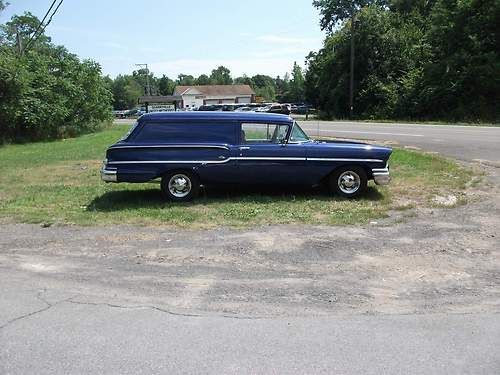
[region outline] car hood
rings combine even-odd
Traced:
[[[368,158],[381,159],[387,162],[392,152],[392,148],[388,147],[360,142],[346,141],[341,140],[337,141],[327,140],[318,140],[308,144],[308,150],[307,152],[308,156],[317,157],[335,157],[336,155],[354,158]]]

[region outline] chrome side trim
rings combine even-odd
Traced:
[[[381,162],[384,160],[376,159],[367,159],[345,158],[315,158],[293,157],[229,157],[224,160],[179,160],[175,161],[171,160],[162,160],[140,161],[108,161],[108,164],[216,164],[225,163],[231,160],[267,160],[300,161],[326,161],[355,162]]]
[[[239,160],[296,160],[304,161],[308,160],[304,157],[232,157],[232,159]]]
[[[139,148],[203,148],[222,149],[229,150],[229,146],[215,145],[193,144],[192,145],[186,144],[180,144],[176,145],[173,144],[169,145],[135,145],[125,146],[127,145],[121,146],[112,146],[108,148],[111,149],[118,149]]]
[[[228,158],[224,160],[197,161],[192,161],[180,160],[176,161],[168,160],[162,160],[142,161],[110,161],[109,160],[108,165],[117,164],[219,164],[226,163],[232,159],[233,158]]]
[[[383,162],[383,160],[379,159],[368,159],[348,158],[307,158],[307,160],[316,161],[337,161],[348,162],[352,161],[359,162]]]

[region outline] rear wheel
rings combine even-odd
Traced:
[[[162,177],[161,186],[162,193],[165,198],[172,201],[179,201],[177,202],[189,201],[196,197],[199,191],[199,178],[194,174],[187,171],[176,171],[165,175]]]
[[[352,198],[360,196],[366,191],[368,179],[366,173],[363,168],[352,166],[340,168],[333,173],[330,178],[330,190],[335,193],[347,198]]]

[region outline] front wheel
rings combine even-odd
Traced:
[[[343,167],[334,172],[330,178],[330,189],[334,192],[346,198],[352,198],[360,196],[366,191],[368,179],[366,173],[363,168],[352,166],[348,167]]]
[[[199,189],[199,180],[197,176],[190,172],[186,171],[178,171],[176,172],[168,173],[162,177],[161,184],[161,190],[164,197],[169,200],[181,202],[190,201],[198,195]]]

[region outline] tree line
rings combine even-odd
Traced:
[[[212,70],[210,75],[202,74],[197,77],[186,74],[179,74],[175,80],[165,75],[158,77],[145,69],[136,70],[130,74],[118,75],[114,80],[106,76],[106,81],[113,95],[113,107],[118,110],[133,108],[137,103],[137,97],[144,95],[172,95],[176,85],[219,85],[246,84],[251,86],[257,96],[268,102],[276,101],[301,103],[305,101],[305,81],[303,69],[295,62],[292,68],[291,75],[287,73],[282,78],[278,76],[274,78],[267,75],[258,74],[250,77],[245,75],[233,79],[230,70],[226,67],[220,66]]]
[[[500,116],[500,2],[496,0],[314,0],[313,4],[320,10],[320,24],[326,35],[322,48],[307,55],[305,71],[295,62],[290,75],[275,78],[260,74],[233,78],[229,69],[223,66],[197,77],[181,73],[175,80],[166,76],[156,77],[151,72],[139,70],[112,78],[103,76],[99,64],[91,60],[82,60],[61,46],[57,46],[40,30],[40,20],[28,12],[20,16],[16,15],[0,27],[0,142],[40,140],[72,136],[96,130],[111,118],[111,109],[127,109],[135,106],[140,95],[172,95],[175,85],[249,84],[264,101],[306,102],[316,107],[322,117],[345,118],[349,116],[349,93],[351,45],[354,41],[354,117],[364,119],[395,119],[499,122]],[[0,0],[0,12],[8,5]]]
[[[324,117],[345,118],[349,116],[349,87],[351,35],[354,35],[354,114],[355,118],[469,121],[486,121],[497,122],[500,118],[500,2],[496,0],[316,0],[312,3],[319,9],[321,15],[320,24],[327,33],[323,48],[307,56],[306,99],[317,107]]]

